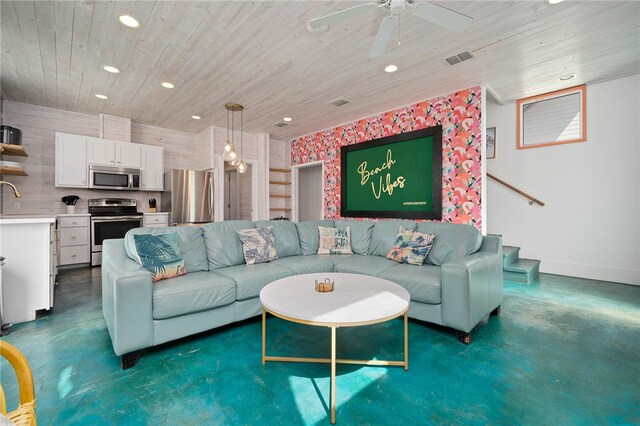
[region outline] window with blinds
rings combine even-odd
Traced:
[[[522,99],[517,101],[518,115],[518,149],[523,149],[586,141],[586,86],[582,85],[568,89]]]

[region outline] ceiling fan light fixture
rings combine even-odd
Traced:
[[[395,72],[398,70],[398,66],[397,66],[393,64],[390,64],[386,66],[384,70],[386,71],[384,72],[391,73]]]
[[[124,25],[130,28],[138,28],[141,26],[140,25],[139,21],[132,16],[128,14],[123,14],[118,17],[119,21]]]

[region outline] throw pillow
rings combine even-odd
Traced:
[[[401,263],[405,263],[418,266],[422,265],[432,247],[436,235],[423,233],[400,227],[395,243],[387,255],[387,258]]]
[[[320,240],[319,245],[318,254],[352,254],[350,235],[350,227],[342,228],[334,228],[318,226]]]
[[[405,253],[408,247],[414,232],[412,229],[408,229],[401,225],[400,227],[393,245],[387,255],[386,258],[402,263],[405,263],[404,260]]]
[[[184,262],[180,252],[178,238],[176,232],[156,235],[146,234],[139,234],[133,235],[136,250],[135,257],[138,263],[151,272],[153,282],[186,274]]]
[[[245,261],[249,265],[268,262],[278,258],[275,243],[275,238],[273,232],[273,227],[268,227],[238,230],[237,232],[242,242]]]

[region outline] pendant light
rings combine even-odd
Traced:
[[[226,133],[227,131],[225,146],[224,145],[223,157],[224,161],[230,162],[232,160],[231,157],[232,148],[230,140],[229,128],[230,122],[230,110],[225,106],[226,110],[227,108],[226,117]]]
[[[242,148],[242,112],[244,108],[243,106],[235,103],[228,103],[224,105],[227,112],[227,138],[224,149],[223,156],[224,160],[228,162],[231,166],[235,166],[237,167],[244,163],[241,159],[241,155],[237,155],[234,144],[235,138],[235,113],[240,111],[241,119],[240,133],[241,137],[241,150]],[[244,168],[246,171],[246,162]]]
[[[246,172],[248,167],[247,164],[242,158],[243,150],[242,152],[243,144],[243,136],[242,132],[243,126],[243,113],[241,108],[240,113],[240,153],[239,164],[237,165],[237,169],[238,173],[242,174]]]

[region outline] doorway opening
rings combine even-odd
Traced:
[[[320,220],[324,218],[323,205],[323,169],[322,162],[308,166],[298,167],[297,178],[298,221]]]
[[[253,212],[253,199],[252,182],[253,166],[249,163],[245,173],[242,174],[238,173],[235,167],[225,164],[223,187],[224,185],[224,211],[223,220],[252,220]]]

